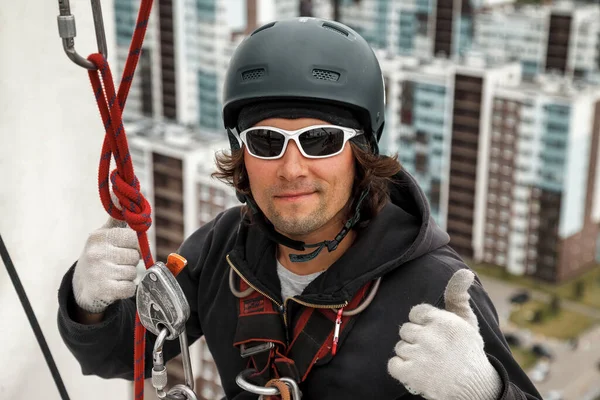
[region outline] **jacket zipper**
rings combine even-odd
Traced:
[[[257,288],[248,281],[234,265],[230,258],[228,253],[226,259],[231,268],[252,288],[276,304],[283,316],[284,323],[287,332],[288,327],[287,320],[287,301],[290,300],[295,302],[306,307],[326,309],[338,309],[344,307],[348,305],[348,301],[343,302],[345,303],[334,305],[322,305],[309,303],[295,298],[288,298],[285,300],[283,305],[281,304],[265,293]]]

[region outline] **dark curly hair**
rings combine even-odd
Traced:
[[[389,184],[395,181],[393,177],[402,169],[396,155],[392,157],[380,155],[375,155],[358,144],[348,141],[354,154],[356,175],[354,181],[351,198],[355,202],[364,189],[369,185],[369,193],[361,208],[361,217],[358,227],[364,226],[367,222],[378,214],[389,199]],[[216,161],[217,171],[213,172],[211,176],[231,186],[244,195],[251,196],[249,179],[244,165],[244,148],[228,152],[224,151],[216,154]],[[353,209],[353,202],[348,203],[346,213],[349,216]]]

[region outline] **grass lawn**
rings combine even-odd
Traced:
[[[530,351],[519,347],[510,346],[511,351],[515,359],[524,371],[533,367],[538,358],[537,356]]]
[[[551,314],[546,304],[538,301],[530,301],[515,308],[510,317],[511,322],[528,329],[535,333],[564,340],[576,337],[599,321],[584,315],[578,313],[563,309],[555,316]],[[531,318],[532,314],[539,309],[543,310],[541,323],[532,323]]]
[[[513,275],[506,272],[504,268],[484,263],[480,264],[468,263],[479,274],[503,280],[519,286],[552,294],[557,294],[562,298],[579,302],[586,305],[600,309],[600,265],[599,265],[583,274],[574,280],[565,282],[558,285],[544,282],[530,277]],[[575,285],[577,280],[582,280],[585,285],[584,295],[581,299],[577,299],[575,295]]]

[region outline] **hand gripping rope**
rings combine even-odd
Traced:
[[[69,0],[59,0],[59,11],[58,22],[59,34],[63,41],[63,47],[68,57],[77,64],[87,69],[106,133],[101,152],[98,179],[100,198],[105,209],[112,218],[126,221],[130,227],[136,231],[143,260],[147,269],[154,264],[150,249],[146,232],[151,225],[151,207],[140,191],[140,185],[134,173],[122,119],[122,114],[140,55],[153,1],[149,0],[142,0],[128,56],[118,92],[116,94],[111,70],[107,60],[107,49],[100,0],[91,0],[97,42],[99,53],[91,54],[86,60],[75,51],[74,40],[76,33],[74,16],[71,14]],[[134,342],[134,400],[142,400],[144,396],[144,379],[145,329],[136,313]],[[109,176],[116,195],[122,207],[122,212],[112,203],[108,182]],[[117,167],[109,175],[110,163],[113,155]]]

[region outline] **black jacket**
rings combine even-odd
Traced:
[[[447,282],[456,270],[467,267],[448,245],[449,237],[431,220],[427,201],[413,178],[403,171],[398,176],[401,182],[392,188],[391,201],[358,235],[352,247],[336,262],[310,284],[299,298],[311,304],[339,304],[350,300],[355,292],[367,282],[383,276],[379,290],[370,306],[357,316],[353,326],[341,336],[338,353],[315,366],[301,387],[305,399],[417,399],[422,398],[407,393],[406,389],[387,372],[387,362],[394,354],[394,346],[399,340],[399,326],[407,321],[409,312],[414,305],[425,302],[443,308],[443,295]],[[224,212],[194,233],[184,242],[179,251],[188,261],[188,266],[178,275],[178,281],[187,295],[192,312],[186,328],[191,342],[204,335],[215,361],[228,399],[257,398],[241,392],[233,379],[247,364],[233,344],[237,321],[237,300],[230,291],[228,281],[230,266],[225,256],[251,284],[281,303],[280,285],[276,270],[275,246],[258,227],[247,222],[237,207]],[[63,339],[81,365],[83,373],[109,378],[119,377],[132,380],[133,338],[135,311],[134,299],[120,301],[108,307],[103,323],[92,326],[80,325],[71,319],[71,310],[74,303],[71,284],[73,267],[64,277],[59,293],[58,326]],[[471,304],[477,317],[488,357],[501,376],[504,387],[501,399],[541,399],[540,395],[513,357],[499,328],[496,310],[480,282],[476,280],[470,290]],[[165,348],[166,359],[174,358],[179,352],[179,341],[167,341]],[[151,368],[151,351],[155,335],[147,334],[146,354],[148,375]],[[290,315],[297,317],[300,304],[288,301]]]

